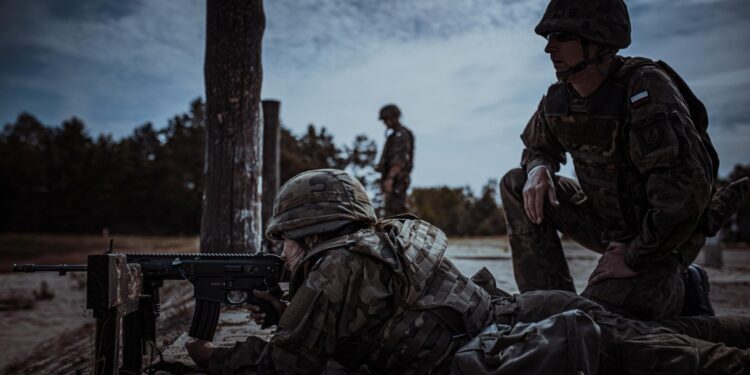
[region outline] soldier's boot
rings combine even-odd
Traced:
[[[692,316],[705,315],[714,316],[715,312],[710,301],[710,288],[708,276],[704,269],[696,264],[691,264],[685,271],[683,275],[683,279],[685,286],[685,295],[682,314],[684,316]]]
[[[719,231],[730,219],[736,212],[748,191],[750,191],[750,178],[744,177],[731,183],[714,194],[707,210],[702,219],[701,226],[703,234],[709,237],[715,236]]]

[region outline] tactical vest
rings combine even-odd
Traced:
[[[585,99],[572,95],[562,81],[550,86],[544,101],[545,118],[552,133],[563,148],[571,154],[577,177],[589,203],[599,215],[607,230],[602,235],[602,241],[629,242],[639,233],[641,222],[649,207],[646,191],[646,177],[640,173],[630,159],[629,150],[630,106],[628,95],[628,83],[632,75],[638,68],[648,65],[659,67],[669,75],[686,98],[692,114],[701,118],[705,117],[705,107],[700,114],[689,99],[697,99],[694,95],[685,93],[686,84],[671,69],[667,70],[661,65],[645,58],[619,58],[614,61],[616,72],[608,77],[594,93]],[[710,153],[713,148],[703,126],[699,131]]]
[[[387,137],[381,156],[380,160],[377,166],[376,170],[384,174],[387,173],[391,166],[391,150],[394,146],[392,145],[400,140],[396,138],[404,137],[410,146],[408,152],[408,163],[402,166],[402,170],[400,174],[399,178],[408,178],[413,168],[414,154],[414,138],[413,134],[409,129],[402,125],[397,130],[393,130]]]
[[[353,234],[336,238],[323,242],[307,252],[302,264],[319,258],[329,251],[348,251],[372,258],[392,271],[392,288],[394,295],[394,313],[370,337],[367,350],[369,359],[368,364],[379,371],[426,373],[450,359],[454,351],[469,338],[479,333],[492,319],[491,299],[487,292],[469,280],[443,255],[447,246],[447,238],[440,229],[423,220],[382,220],[377,230],[362,230]],[[431,365],[416,371],[411,365],[419,361]],[[301,282],[303,278],[295,274],[293,281],[295,289]],[[424,320],[426,313],[438,319]]]

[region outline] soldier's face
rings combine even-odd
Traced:
[[[289,271],[292,273],[297,266],[304,257],[304,251],[297,241],[292,240],[288,239],[284,239],[283,250],[281,256],[284,260]]]
[[[393,128],[397,126],[398,124],[398,117],[392,116],[390,117],[386,117],[382,119],[382,120],[387,127],[389,128]]]
[[[548,41],[544,51],[549,54],[554,67],[557,72],[565,71],[579,64],[583,59],[583,52],[580,38],[572,34],[560,32],[550,34],[547,39]]]

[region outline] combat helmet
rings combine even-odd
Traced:
[[[337,231],[353,223],[359,222],[371,224],[378,220],[374,209],[368,197],[364,188],[359,181],[344,171],[335,169],[318,169],[301,173],[292,178],[282,186],[274,201],[273,215],[266,230],[266,237],[276,240],[283,238],[292,239],[300,239],[310,235]]]
[[[399,117],[401,116],[401,112],[399,108],[399,107],[394,104],[387,104],[380,109],[379,114],[379,119],[382,120],[386,118],[395,117]]]
[[[588,50],[589,43],[594,43],[610,47],[615,50],[627,48],[631,42],[631,25],[628,10],[623,0],[551,0],[544,15],[535,29],[536,34],[545,37],[554,32],[567,32],[580,36],[583,49],[583,59],[581,63],[565,71],[557,73],[558,78],[563,80],[591,65],[599,64],[607,60],[612,53],[603,51],[598,56],[590,57]]]
[[[627,48],[631,42],[631,25],[628,10],[623,0],[551,0],[543,17],[535,29],[536,33],[544,37],[552,32],[561,31],[570,32],[590,42],[609,46],[619,49]]]

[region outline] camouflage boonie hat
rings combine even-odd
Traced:
[[[628,10],[623,0],[551,0],[543,17],[535,29],[536,33],[544,37],[553,32],[563,31],[573,33],[591,42],[623,49],[629,46],[631,42],[631,25]]]
[[[381,108],[379,114],[379,119],[381,120],[386,118],[395,117],[400,117],[401,113],[400,109],[394,104],[388,104]]]
[[[266,230],[266,236],[271,239],[278,240],[283,237],[289,239],[300,239],[310,235],[335,231],[353,222],[363,222],[374,223],[377,219],[374,209],[368,197],[364,188],[359,181],[344,171],[335,169],[321,169],[303,172],[292,178],[282,186],[274,201],[273,215]]]

